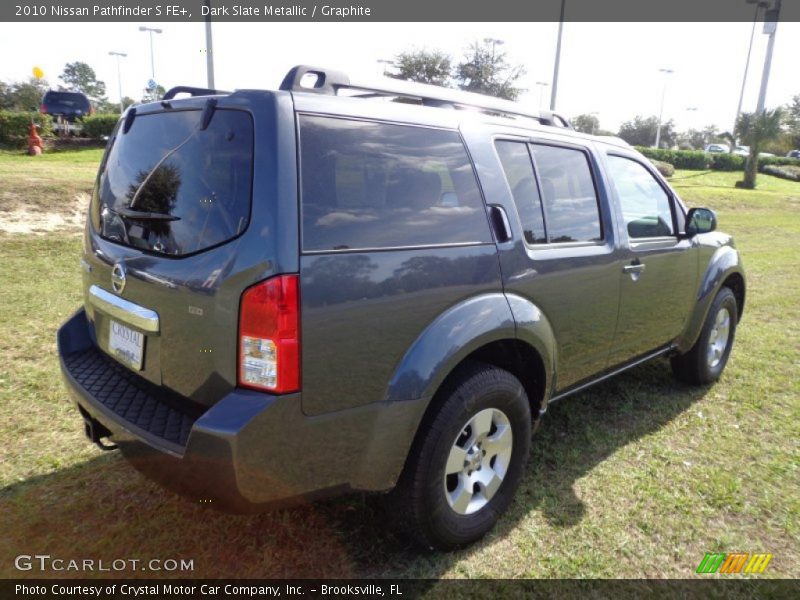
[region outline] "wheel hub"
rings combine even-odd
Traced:
[[[452,445],[447,461],[444,478],[444,493],[450,507],[457,513],[463,515],[472,514],[483,508],[495,495],[505,477],[510,461],[513,444],[513,435],[509,419],[501,410],[491,408],[480,411],[465,423]]]
[[[714,368],[720,363],[727,347],[730,335],[730,314],[727,308],[722,307],[718,312],[715,318],[714,324],[710,332],[706,356],[709,367]]]

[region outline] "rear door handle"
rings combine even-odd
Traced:
[[[492,204],[494,205],[489,205],[490,219],[495,232],[498,243],[508,242],[512,239],[511,227],[505,210],[501,206]]]

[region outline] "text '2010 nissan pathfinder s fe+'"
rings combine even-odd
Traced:
[[[579,134],[558,114],[528,112],[515,102],[401,81],[361,84],[336,71],[296,66],[277,91],[173,89],[159,102],[128,108],[108,142],[92,197],[82,260],[85,305],[59,329],[58,345],[63,373],[92,440],[105,448],[119,447],[148,473],[213,504],[244,511],[299,497],[311,498],[354,490],[385,493],[407,532],[424,545],[445,549],[466,545],[486,533],[508,506],[524,472],[533,428],[549,403],[651,358],[670,355],[675,376],[694,385],[715,382],[726,365],[745,300],[745,278],[732,237],[718,232],[713,211],[687,208],[647,160],[621,140]]]

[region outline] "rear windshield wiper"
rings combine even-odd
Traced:
[[[181,218],[173,215],[160,213],[141,211],[128,208],[120,208],[115,211],[120,216],[128,219],[137,220],[177,221]]]

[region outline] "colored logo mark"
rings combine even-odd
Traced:
[[[708,574],[718,573],[723,574],[754,573],[763,573],[773,556],[772,554],[760,553],[751,554],[749,553],[706,553],[696,571],[697,573]]]

